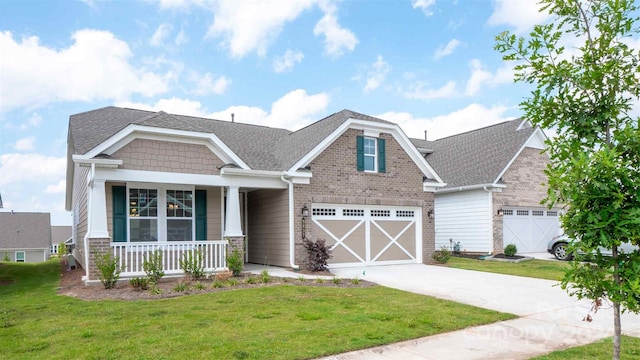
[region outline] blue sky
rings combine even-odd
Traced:
[[[70,1],[0,0],[0,191],[6,210],[51,212],[53,225],[71,225],[71,214],[63,210],[67,128],[69,115],[110,105],[148,109],[228,120],[233,112],[237,121],[295,130],[345,108],[397,122],[410,137],[423,137],[426,129],[431,140],[521,116],[517,105],[531,90],[512,81],[512,70],[493,49],[495,35],[506,29],[522,35],[547,17],[537,12],[535,1],[501,0],[382,0],[218,1],[214,0]]]

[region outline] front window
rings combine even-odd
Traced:
[[[155,189],[147,189],[129,188],[129,207],[130,229],[130,242],[141,242],[158,241],[158,191]]]
[[[25,262],[25,252],[23,251],[17,251],[15,254],[15,261],[18,262]]]
[[[129,188],[129,241],[134,242],[179,241],[192,241],[194,237],[193,190]]]
[[[166,200],[167,204],[167,241],[191,241],[193,232],[193,195],[192,191],[174,190],[167,190]]]
[[[374,138],[364,137],[364,170],[366,171],[377,172],[376,163],[377,165],[376,158],[376,153],[377,155],[376,146],[376,139]]]

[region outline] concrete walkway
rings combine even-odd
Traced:
[[[518,315],[521,318],[368,349],[331,356],[325,360],[386,359],[527,359],[556,350],[594,342],[613,335],[613,310],[606,306],[592,316],[593,322],[581,321],[589,313],[590,305],[587,301],[578,301],[570,296],[552,281],[427,265],[401,265],[332,269],[333,274],[341,278],[358,278],[370,281],[389,287]],[[640,337],[640,315],[622,314],[623,334]],[[272,267],[268,269],[273,276],[299,277],[299,274]]]

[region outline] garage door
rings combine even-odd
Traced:
[[[513,208],[513,209],[503,209],[503,245],[512,244],[516,245],[519,253],[546,252],[546,246],[548,241],[555,236],[561,234],[562,232],[559,222],[558,211],[544,208]]]
[[[421,263],[421,207],[400,207],[326,204],[312,204],[312,219],[314,239],[323,238],[332,249],[332,257],[329,261],[330,265],[351,266],[363,265],[386,264]]]

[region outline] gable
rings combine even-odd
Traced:
[[[220,172],[219,167],[223,166],[224,162],[208,148],[204,145],[198,144],[176,142],[145,139],[134,139],[111,155],[112,158],[123,160],[123,164],[119,168],[134,170],[154,171],[199,174],[218,175]]]

